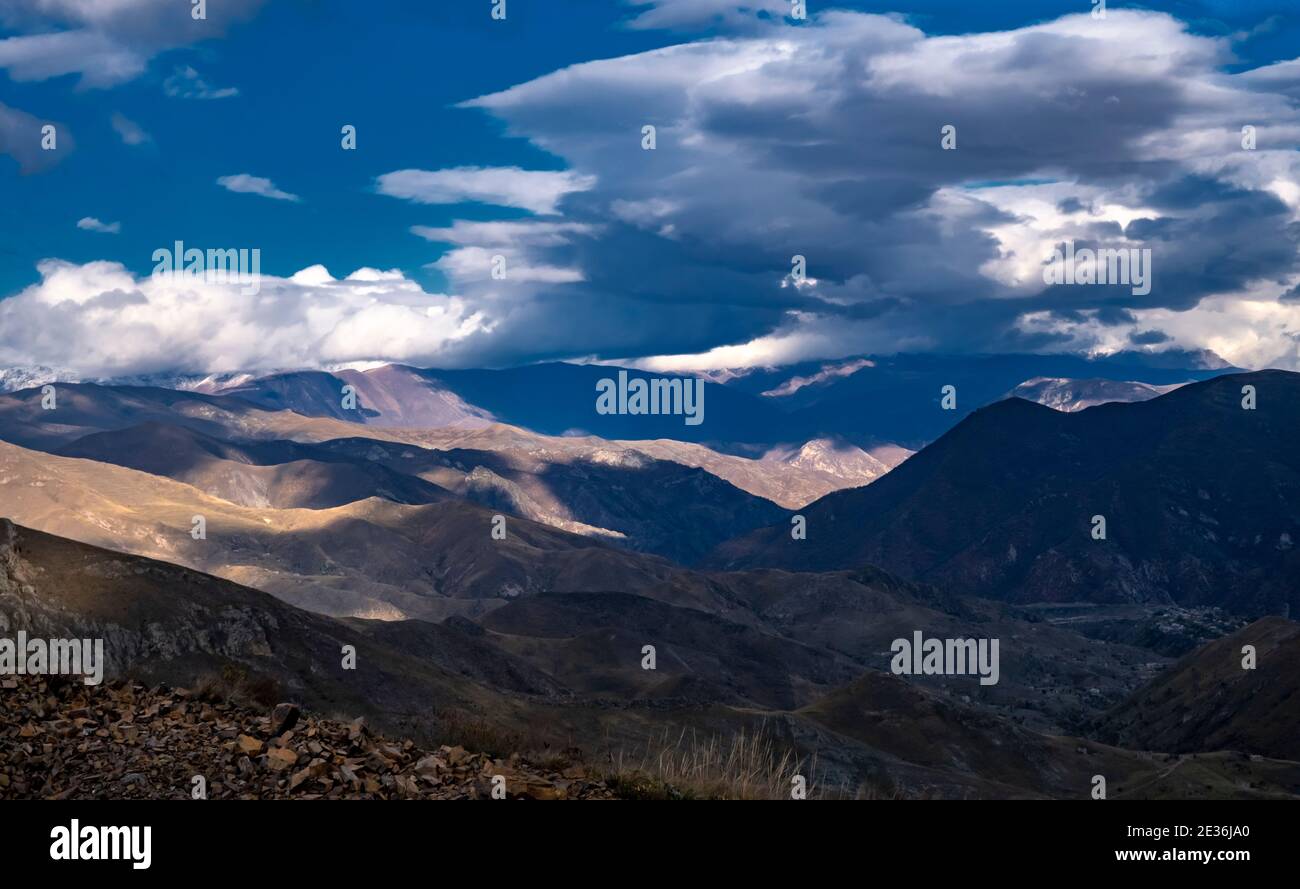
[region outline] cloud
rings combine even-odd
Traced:
[[[17,161],[23,174],[40,172],[52,166],[72,152],[75,146],[70,130],[62,123],[40,119],[25,112],[0,103],[0,154],[11,156]],[[45,137],[42,129],[47,126],[54,127],[54,148],[48,150],[43,147]]]
[[[77,228],[83,230],[107,234],[119,234],[121,231],[121,222],[105,223],[94,217],[84,217],[77,222]]]
[[[532,171],[514,167],[459,167],[434,171],[407,169],[380,175],[376,181],[377,190],[382,194],[424,204],[448,204],[475,202],[522,209],[538,214],[557,214],[560,201],[568,194],[590,190],[595,184],[595,178],[566,171]]]
[[[799,25],[772,23],[742,33],[573,66],[462,104],[488,113],[592,184],[563,202],[564,222],[592,226],[592,234],[547,245],[520,235],[528,266],[571,269],[574,280],[562,283],[485,281],[476,257],[440,261],[458,293],[490,305],[510,304],[483,347],[489,362],[578,355],[663,361],[713,367],[917,349],[972,351],[1120,348],[1137,318],[1156,331],[1168,313],[1187,312],[1208,299],[1257,287],[1275,296],[1296,272],[1300,225],[1300,113],[1291,97],[1300,69],[1290,64],[1232,75],[1229,40],[1196,34],[1170,15],[1112,9],[1104,21],[1081,14],[1007,31],[936,37],[893,17],[828,10]],[[1042,264],[1063,241],[1152,250],[1154,277],[1151,293],[1136,297],[1128,287],[1045,285]],[[655,4],[652,13],[718,12],[741,4]],[[794,255],[806,256],[810,280],[793,287],[788,276]],[[1258,150],[1241,148],[1242,123],[1259,125]],[[1229,300],[1218,315],[1221,323],[1254,308]],[[957,127],[957,150],[942,150],[941,127]],[[657,127],[657,149],[640,150],[644,125]],[[466,233],[451,242],[505,252]],[[1289,341],[1271,337],[1257,340],[1280,349]]]
[[[270,179],[243,173],[235,175],[223,176],[217,179],[217,184],[232,192],[254,194],[273,199],[297,202],[301,200],[299,196],[278,189]]]
[[[440,228],[424,226],[413,226],[410,232],[429,241],[465,245],[485,246],[550,247],[570,243],[574,236],[589,236],[596,232],[595,226],[573,222],[556,222],[527,220],[515,221],[474,221],[456,220],[451,227]]]
[[[118,112],[114,112],[111,118],[111,125],[124,144],[134,146],[152,141],[152,137],[137,124]]]
[[[46,259],[38,267],[43,280],[0,303],[0,365],[46,364],[87,376],[111,376],[170,371],[197,372],[272,369],[383,359],[422,364],[434,364],[443,349],[481,329],[487,323],[460,299],[428,293],[398,272],[361,269],[339,281],[318,265],[288,278],[262,276],[258,295],[247,295],[242,284],[163,276],[137,278],[116,262],[71,263]]]
[[[69,74],[80,73],[82,87],[109,87],[131,80],[145,70],[148,58],[117,43],[106,35],[91,31],[65,31],[52,33],[10,37],[0,41],[0,68],[6,68],[14,81],[38,81]]]
[[[127,82],[145,72],[149,62],[160,53],[224,35],[233,24],[250,19],[265,0],[228,0],[207,4],[207,18],[198,21],[191,16],[191,4],[172,0],[6,0],[0,7],[0,24],[20,33],[0,40],[0,67],[6,68],[13,79],[20,81],[41,80],[78,73],[81,88],[108,88]]]
[[[751,26],[763,19],[779,19],[790,14],[792,7],[790,0],[749,0],[743,3],[736,0],[627,0],[627,5],[643,9],[628,23],[630,27],[638,29],[678,29],[714,26]]]
[[[1105,21],[1078,14],[1008,31],[935,36],[894,17],[827,10],[798,25],[770,21],[720,37],[575,65],[464,103],[557,159],[558,170],[471,167],[390,172],[376,179],[377,192],[427,206],[471,203],[510,208],[499,217],[412,227],[455,296],[430,295],[395,273],[360,272],[339,283],[318,267],[265,286],[259,299],[237,298],[232,331],[215,321],[227,290],[194,289],[195,308],[151,280],[137,281],[114,264],[43,264],[43,283],[0,305],[0,357],[43,352],[141,372],[185,361],[231,370],[246,361],[269,367],[384,359],[448,365],[499,365],[578,356],[635,361],[663,369],[702,370],[919,350],[971,352],[1210,348],[1237,364],[1300,366],[1300,300],[1279,298],[1300,286],[1300,107],[1300,66],[1288,62],[1238,73],[1229,38],[1207,36],[1164,14],[1111,9]],[[1047,286],[1041,272],[1053,249],[1067,239],[1077,245],[1150,249],[1154,275],[1149,295],[1116,286]],[[41,343],[40,318],[52,332],[99,323],[104,344]],[[293,200],[267,179],[242,174],[221,183],[230,189]],[[95,306],[85,322],[50,311],[51,305]],[[1257,150],[1243,150],[1240,129],[1248,122],[1258,128]],[[432,304],[440,313],[431,326],[406,325]],[[657,149],[641,150],[642,126],[657,127]],[[120,326],[97,307],[124,299]],[[956,126],[957,150],[943,150],[939,131]],[[333,320],[349,332],[340,342],[317,325]],[[806,259],[808,280],[790,278],[795,256]],[[307,308],[322,300],[335,308],[321,321]],[[495,256],[506,257],[506,277],[491,275]]]
[[[233,97],[238,95],[238,89],[233,87],[214,88],[191,66],[180,66],[163,83],[164,93],[170,97],[188,99],[209,100]]]
[[[508,280],[514,284],[525,283],[543,283],[552,284],[575,283],[585,280],[582,272],[579,268],[547,265],[531,262],[523,252],[497,253],[483,247],[471,246],[452,250],[430,265],[459,280],[469,280],[477,277],[483,280],[491,279],[494,263],[498,257],[505,262],[500,267],[504,275],[503,280]]]

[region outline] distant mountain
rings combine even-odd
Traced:
[[[1300,759],[1300,735],[1296,733],[1294,718],[1300,694],[1300,623],[1270,616],[1203,647],[1175,663],[1100,720],[1099,733],[1103,738],[1133,749],[1155,749],[1184,754],[1226,750],[1296,761]],[[1248,645],[1254,648],[1255,668],[1245,669],[1243,649]]]
[[[377,496],[399,503],[422,504],[453,498],[451,492],[412,475],[395,472],[367,459],[345,460],[323,447],[284,441],[234,443],[210,436],[189,428],[154,421],[125,429],[91,434],[53,451],[59,455],[100,461],[182,481],[212,495],[242,506],[259,507],[325,509]]]
[[[238,399],[157,387],[103,386],[93,384],[59,383],[54,387],[54,400],[47,410],[40,388],[0,394],[0,439],[31,448],[55,450],[89,434],[126,429],[150,422],[182,426],[212,437],[229,437],[233,431],[247,437],[267,437],[270,433],[264,425],[271,422],[279,431],[286,428],[285,420]]]
[[[270,411],[238,398],[152,388],[59,384],[56,410],[43,410],[39,389],[0,396],[0,438],[57,454],[115,464],[184,482],[233,504],[256,508],[329,509],[377,496],[401,504],[426,504],[457,497],[578,534],[594,535],[626,547],[689,562],[737,532],[775,522],[784,512],[759,495],[770,494],[801,504],[847,483],[826,473],[718,454],[698,445],[647,442],[641,449],[585,438],[549,438],[502,427],[452,427],[432,433],[389,431],[323,418],[309,418],[287,411]],[[733,478],[758,494],[735,487]]]
[[[865,450],[842,440],[819,438],[810,440],[799,447],[777,447],[765,453],[762,460],[774,461],[824,474],[848,483],[840,487],[857,486],[871,482],[887,473],[913,453],[898,446],[884,445]]]
[[[336,459],[380,467],[395,475],[412,476],[477,504],[576,533],[600,536],[629,548],[659,554],[688,565],[741,528],[752,529],[779,520],[787,511],[744,491],[708,471],[654,458],[637,450],[609,448],[586,459],[567,460],[517,449],[487,450],[464,448],[432,449],[358,439],[334,440],[318,447]]]
[[[669,562],[515,517],[508,518],[506,539],[492,538],[493,510],[459,500],[409,506],[373,497],[329,509],[275,509],[238,506],[171,479],[96,461],[55,456],[0,443],[0,505],[14,521],[79,541],[180,564],[278,595],[292,604],[329,615],[390,619],[414,617],[436,620],[455,614],[482,613],[516,595],[544,590],[601,590],[613,585],[638,591],[681,570]],[[207,536],[197,540],[191,533],[195,515],[205,518]]]
[[[795,540],[784,523],[725,544],[705,563],[724,568],[778,567],[790,570],[828,570],[873,564],[904,578],[923,580],[958,592],[1020,601],[1165,602],[1219,605],[1242,614],[1260,615],[1300,609],[1300,395],[1300,373],[1265,372],[1217,377],[1142,403],[1104,405],[1066,414],[1016,398],[983,408],[883,478],[865,487],[834,493],[805,508],[807,540]],[[1258,409],[1242,409],[1242,388],[1255,386]],[[1093,516],[1105,517],[1106,539],[1093,539]]]
[[[266,377],[223,391],[269,409],[289,409],[308,416],[326,416],[374,426],[436,428],[451,426],[481,426],[495,420],[549,435],[591,434],[608,439],[673,439],[692,442],[770,442],[783,432],[781,411],[762,400],[714,383],[706,383],[702,423],[688,426],[681,415],[599,414],[596,409],[597,381],[617,377],[620,367],[551,363],[500,370],[430,370],[390,365],[367,371],[305,372]],[[342,408],[342,387],[353,385],[357,398],[356,410]],[[656,375],[629,370],[630,378],[648,379]]]
[[[240,398],[270,410],[291,410],[307,416],[321,416],[380,426],[435,428],[451,426],[484,426],[493,420],[490,411],[467,403],[458,395],[416,369],[398,365],[387,365],[365,371],[343,370],[333,373],[310,371],[278,374],[246,381],[238,385],[221,388],[220,393]],[[345,407],[345,387],[351,387],[356,407]]]
[[[49,383],[67,380],[76,382],[76,376],[45,366],[30,366],[26,367],[16,367],[0,368],[0,393],[42,386]]]
[[[205,374],[185,373],[159,373],[106,378],[89,377],[73,371],[38,365],[34,366],[0,368],[0,393],[16,391],[50,383],[96,383],[102,385],[146,386],[180,390],[213,393],[223,388],[239,384],[254,378],[255,374],[244,372]]]
[[[938,437],[975,409],[1000,399],[1019,386],[1042,378],[1087,381],[1073,386],[1099,388],[1115,382],[1140,388],[1108,388],[1105,400],[1131,400],[1143,393],[1142,386],[1161,387],[1204,379],[1235,370],[1210,352],[1124,352],[1096,359],[1067,355],[964,356],[921,354],[870,356],[705,374],[704,421],[690,426],[679,416],[596,413],[597,381],[626,372],[630,379],[694,379],[608,365],[548,363],[503,369],[425,369],[388,364],[368,369],[286,371],[256,376],[246,373],[166,374],[93,381],[106,386],[131,385],[236,397],[260,407],[387,428],[478,428],[497,421],[548,435],[591,435],[620,440],[672,440],[707,444],[724,452],[755,456],[774,447],[798,448],[818,438],[840,441],[869,451],[883,445],[914,449]],[[0,392],[78,377],[50,368],[17,368],[0,372]],[[956,388],[956,410],[940,409],[941,389],[950,385]],[[345,386],[355,398],[355,406],[345,405]],[[1098,400],[1085,393],[1072,400]]]
[[[596,382],[627,371],[631,378],[652,378],[661,375],[614,366],[550,363],[499,370],[429,370],[391,365],[366,371],[308,372],[272,375],[220,390],[270,409],[290,409],[307,416],[325,416],[370,425],[433,428],[486,423],[493,420],[552,435],[587,434],[622,440],[670,439],[709,444],[724,451],[756,455],[772,448],[797,449],[817,440],[830,440],[871,451],[881,446],[917,447],[937,437],[973,410],[1000,399],[1020,384],[1039,378],[1079,378],[1164,387],[1225,373],[1223,361],[1181,352],[1155,360],[1143,353],[1123,353],[1103,359],[1042,355],[976,356],[899,355],[790,366],[777,369],[706,375],[704,423],[687,426],[679,416],[601,415],[595,411]],[[957,387],[957,410],[940,409],[941,390],[946,384]],[[351,384],[357,395],[357,409],[342,409],[342,388]]]
[[[1063,412],[1074,412],[1105,403],[1145,401],[1176,389],[1180,384],[1156,385],[1100,379],[1076,380],[1060,378],[1035,378],[1020,384],[1008,393],[1008,397],[1023,398]]]

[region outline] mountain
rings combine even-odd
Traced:
[[[781,412],[757,398],[714,383],[706,383],[702,424],[686,425],[683,415],[650,415],[602,414],[596,412],[597,381],[617,377],[621,367],[553,363],[498,370],[430,370],[390,365],[367,371],[312,372],[272,375],[223,392],[269,409],[289,409],[308,416],[326,416],[374,426],[433,428],[482,425],[493,420],[549,435],[589,434],[608,439],[674,439],[693,442],[767,442],[780,428]],[[358,408],[346,411],[342,406],[342,386],[355,386]],[[652,374],[628,369],[632,378],[650,379]]]
[[[897,446],[883,445],[864,450],[841,439],[817,438],[805,442],[802,446],[773,448],[762,456],[764,461],[773,461],[823,474],[829,478],[849,483],[836,487],[851,487],[871,482],[887,473],[914,452]]]
[[[1066,414],[1019,399],[1008,399],[975,412],[947,434],[869,486],[830,494],[801,511],[807,522],[807,540],[792,540],[788,524],[767,528],[723,545],[705,563],[719,568],[778,567],[793,570],[828,570],[874,564],[894,574],[966,593],[1025,602],[1154,602],[1219,605],[1242,614],[1288,613],[1300,606],[1300,556],[1293,544],[1300,536],[1300,375],[1280,370],[1216,377],[1141,403],[1104,405]],[[1256,387],[1258,409],[1243,410],[1243,386]],[[1093,516],[1106,518],[1106,539],[1093,539]]]
[[[1100,720],[1098,734],[1122,746],[1139,749],[1156,749],[1183,754],[1222,750],[1300,761],[1300,741],[1291,718],[1279,718],[1280,714],[1294,715],[1300,696],[1300,623],[1271,616],[1206,645],[1171,666]],[[1256,668],[1243,668],[1243,648],[1248,645],[1255,648]]]
[[[635,550],[651,552],[688,565],[741,528],[752,529],[778,520],[786,511],[765,500],[750,495],[705,470],[653,458],[639,451],[608,448],[583,460],[548,459],[529,452],[451,448],[434,450],[413,445],[379,444],[369,439],[340,439],[319,446],[339,459],[346,458],[418,477],[473,502],[571,532],[600,536]]]
[[[451,499],[450,492],[415,476],[389,470],[373,461],[340,459],[328,448],[286,441],[232,442],[204,434],[193,429],[154,421],[123,429],[94,433],[55,450],[56,454],[118,465],[181,481],[214,496],[242,506],[257,507],[325,509],[377,496],[399,503],[416,504]]]
[[[546,737],[592,762],[615,763],[640,750],[644,761],[705,755],[716,738],[755,736],[814,765],[812,775],[832,794],[1085,798],[1093,773],[1107,774],[1113,797],[1205,796],[1276,797],[1300,794],[1300,770],[1292,763],[1209,754],[1181,771],[1169,769],[1167,758],[1039,731],[967,694],[981,687],[970,681],[925,686],[858,665],[846,654],[704,612],[697,607],[628,594],[541,594],[518,598],[474,623],[458,617],[439,625],[420,621],[340,621],[304,612],[256,591],[183,568],[78,544],[0,521],[0,628],[50,638],[104,638],[110,677],[134,676],[146,682],[204,686],[204,677],[222,676],[266,700],[295,700],[322,714],[369,715],[378,725],[424,737],[461,736],[514,745]],[[268,732],[265,718],[236,732],[234,709],[178,694],[138,713],[136,729],[124,727],[119,715],[132,709],[144,688],[116,682],[108,687],[113,704],[61,704],[78,686],[63,682],[33,707],[20,688],[17,699],[29,717],[20,725],[0,718],[0,771],[30,790],[30,756],[14,758],[6,749],[12,735],[41,736],[53,710],[113,725],[106,741],[94,749],[113,762],[133,756],[117,739],[126,732],[188,750],[175,720],[201,721],[256,761],[236,768],[254,796],[287,792],[272,776],[258,791],[263,770],[301,766],[302,741]],[[840,581],[859,588],[863,608],[903,605],[916,589],[876,574]],[[38,756],[82,774],[69,738],[54,734]],[[366,769],[405,775],[417,763],[381,746],[388,763],[371,759]],[[353,744],[365,732],[354,725],[346,731],[325,726],[318,741]],[[1005,637],[1027,646],[1037,630],[1023,622]],[[658,649],[659,669],[647,672],[640,662],[647,642]],[[292,787],[312,787],[326,772],[293,773]],[[357,648],[356,670],[343,669],[344,645]],[[86,772],[86,788],[109,786],[99,775]],[[50,784],[50,792],[77,793],[76,787]],[[462,752],[441,750],[455,765]]]
[[[681,416],[596,413],[597,382],[626,372],[630,379],[694,379],[610,365],[548,363],[501,369],[423,369],[400,365],[357,369],[288,371],[258,376],[242,372],[214,375],[166,374],[98,382],[102,385],[148,387],[231,396],[271,411],[291,410],[307,417],[327,417],[372,427],[474,428],[497,422],[552,436],[583,435],[630,441],[665,439],[706,444],[727,453],[755,455],[772,448],[795,449],[822,438],[870,451],[882,445],[915,448],[933,440],[974,410],[999,399],[1022,384],[1045,378],[1081,381],[1070,385],[1096,388],[1111,383],[1129,384],[1129,395],[1140,395],[1144,386],[1160,387],[1200,380],[1235,370],[1210,353],[1130,352],[1092,359],[1068,355],[917,355],[869,356],[705,375],[703,423],[688,426]],[[49,368],[12,369],[0,377],[0,392],[71,377]],[[942,387],[957,388],[956,410],[939,410]],[[356,406],[345,406],[345,387],[351,387]]]
[[[390,725],[410,716],[427,727],[439,708],[460,708],[489,717],[493,710],[511,712],[503,692],[546,695],[557,690],[547,677],[454,627],[419,622],[395,644],[391,625],[366,621],[341,622],[292,607],[266,594],[178,566],[100,549],[27,529],[0,518],[0,624],[7,636],[22,630],[34,638],[103,639],[107,677],[131,675],[154,682],[191,685],[200,677],[234,669],[248,684],[267,683],[277,695],[292,696],[319,709],[371,715]],[[343,669],[342,648],[350,644],[360,652],[357,670]]]
[[[788,414],[786,429],[797,430],[800,440],[835,434],[863,447],[889,442],[915,449],[938,438],[975,410],[999,400],[1022,383],[1038,378],[1103,379],[1110,381],[1139,381],[1153,385],[1170,385],[1205,379],[1235,370],[1214,355],[1174,351],[1162,353],[1122,352],[1095,360],[1071,355],[968,355],[900,354],[889,356],[862,356],[834,362],[806,363],[730,376],[727,386],[762,397]],[[955,387],[956,409],[941,410],[942,388]]]
[[[1015,387],[1008,395],[1045,405],[1059,411],[1074,412],[1109,402],[1131,402],[1148,400],[1177,388],[1178,384],[1161,385],[1100,379],[1075,380],[1060,378],[1033,378]]]
[[[735,487],[727,478],[799,504],[846,483],[825,472],[718,454],[702,446],[649,442],[641,449],[592,439],[550,438],[494,426],[444,428],[429,432],[368,427],[326,418],[307,418],[286,410],[270,411],[229,395],[214,396],[161,389],[60,384],[54,411],[42,409],[39,389],[0,396],[0,439],[56,454],[116,464],[185,482],[209,494],[242,506],[323,509],[378,497],[405,504],[427,504],[455,496],[568,531],[594,536],[689,563],[738,531],[775,522],[784,512],[762,497]]]
[[[519,518],[508,518],[506,539],[492,539],[494,511],[459,500],[409,506],[374,497],[330,509],[263,509],[239,506],[166,478],[103,463],[48,455],[0,443],[0,503],[15,521],[84,542],[178,563],[276,594],[294,604],[327,614],[386,618],[422,617],[434,619],[498,607],[511,595],[547,589],[598,590],[613,584],[636,590],[681,570],[660,558],[635,553]],[[193,517],[205,518],[206,538],[193,538]]]
[[[29,366],[0,368],[0,393],[42,386],[48,384],[68,380],[76,380],[76,376],[45,366]]]
[[[309,416],[323,416],[366,424],[400,427],[482,426],[493,420],[491,412],[467,403],[455,393],[416,369],[398,365],[386,365],[366,371],[342,370],[336,372],[308,371],[285,373],[252,379],[220,390],[221,394],[241,398],[270,410],[290,410]],[[351,386],[355,395],[356,408],[344,407],[344,386]]]

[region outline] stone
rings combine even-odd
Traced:
[[[299,758],[297,753],[289,748],[278,747],[270,749],[267,753],[267,763],[268,767],[274,770],[281,771],[289,768],[295,765]]]
[[[272,737],[278,736],[291,729],[297,725],[301,712],[298,705],[290,703],[280,703],[275,706],[271,714],[270,733]]]

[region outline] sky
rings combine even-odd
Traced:
[[[42,365],[88,375],[251,371],[389,361],[441,367],[508,366],[546,360],[619,360],[661,370],[698,371],[897,352],[981,353],[1209,349],[1239,366],[1300,368],[1300,11],[1291,0],[1176,0],[1095,10],[1091,0],[808,2],[802,19],[789,0],[511,0],[463,0],[433,3],[410,0],[207,0],[198,19],[194,0],[0,0],[0,367]],[[1147,252],[1151,285],[1048,283],[1043,267],[1066,242],[1080,248]],[[180,242],[187,248],[258,250],[259,284],[155,276],[155,252]],[[344,149],[342,127],[355,127],[355,149]]]

